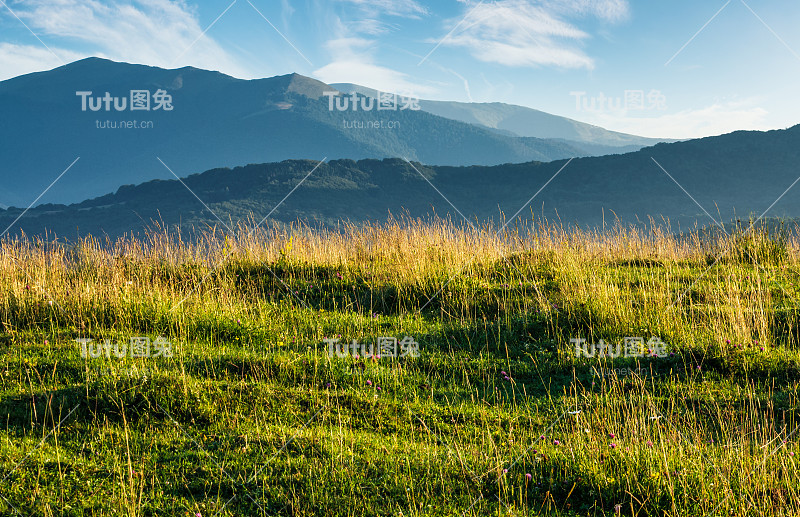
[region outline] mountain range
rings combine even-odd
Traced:
[[[470,104],[421,101],[419,109],[371,110],[331,109],[335,87],[297,74],[254,80],[241,80],[219,73],[189,67],[172,70],[89,58],[45,72],[29,74],[0,82],[0,140],[3,144],[0,166],[0,207],[26,207],[32,203],[74,203],[115,191],[122,185],[137,184],[156,179],[171,179],[214,168],[297,159],[376,159],[400,157],[430,165],[496,165],[515,162],[549,161],[575,157],[624,153],[652,144],[653,140],[617,133],[529,109],[501,104]],[[151,110],[133,110],[132,91],[146,92]],[[155,110],[157,95],[170,101]]]
[[[461,222],[462,216],[474,222],[492,219],[499,225],[518,214],[529,220],[531,216],[589,227],[616,222],[637,223],[652,217],[659,223],[669,219],[673,231],[751,217],[800,218],[800,189],[791,189],[800,179],[800,125],[789,129],[764,132],[740,131],[725,135],[674,143],[663,143],[628,154],[489,166],[434,166],[398,159],[333,160],[323,163],[313,160],[294,160],[230,168],[218,168],[177,180],[158,180],[122,187],[115,192],[71,205],[41,205],[30,210],[14,226],[13,231],[41,235],[47,230],[69,239],[89,233],[114,237],[158,224],[188,232],[213,226],[223,229],[245,222],[292,222],[298,219],[332,227],[342,222],[384,221],[390,214],[414,217],[443,216]],[[0,230],[22,215],[21,209],[0,210]]]
[[[505,134],[514,136],[561,140],[585,149],[592,145],[598,146],[598,151],[602,151],[604,147],[614,147],[627,151],[633,151],[662,142],[668,142],[672,140],[641,137],[607,130],[600,127],[526,107],[496,102],[488,103],[474,103],[426,100],[422,99],[419,103],[421,110],[445,118],[459,121],[495,130]],[[380,92],[374,89],[350,83],[333,83],[329,85],[344,93],[356,93],[375,98]]]

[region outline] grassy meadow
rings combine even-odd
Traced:
[[[163,231],[109,242],[88,238],[68,246],[29,238],[5,238],[0,251],[0,515],[90,516],[485,516],[490,515],[611,516],[800,516],[800,414],[800,244],[792,234],[745,227],[723,234],[696,233],[676,236],[663,227],[617,228],[602,234],[533,223],[527,230],[478,228],[442,221],[391,220],[381,224],[325,230],[299,224],[226,234],[210,231],[194,242]],[[640,336],[644,343],[636,356],[578,356],[572,338],[615,344]],[[418,353],[388,355],[367,348],[382,337],[406,338],[418,344]],[[161,342],[160,356],[132,357],[131,349],[115,356],[133,338],[149,338],[152,351]],[[365,345],[361,353],[329,356],[329,339]],[[90,358],[76,339],[89,349],[107,342],[112,353]],[[667,348],[655,358],[651,339],[658,338]]]

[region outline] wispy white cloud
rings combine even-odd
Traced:
[[[593,16],[611,22],[618,22],[627,19],[630,15],[630,8],[627,0],[550,0],[549,2],[539,2],[564,16],[576,15]]]
[[[465,94],[467,98],[468,102],[474,102],[472,97],[469,83],[467,79],[463,76],[454,70],[445,68],[445,70],[456,76],[463,83]]]
[[[464,92],[464,99],[468,102],[474,102],[472,95],[469,81],[465,76],[453,69],[440,64],[434,60],[427,60],[428,63],[445,73],[455,76],[463,86]],[[445,83],[440,85],[446,93],[444,100],[457,100],[454,96],[452,86]],[[435,97],[430,100],[440,100]]]
[[[345,26],[350,35],[361,35],[380,36],[398,30],[398,26],[391,20],[404,19],[418,19],[429,14],[427,9],[414,0],[338,0],[338,4],[346,7],[347,18],[337,17],[337,21]]]
[[[769,111],[759,106],[761,99],[754,98],[732,101],[722,101],[700,108],[683,110],[670,114],[630,117],[624,112],[597,112],[592,114],[590,122],[612,130],[649,137],[682,139],[691,138],[698,138],[728,133],[745,128],[751,130],[764,130],[773,129],[768,122]]]
[[[548,66],[564,68],[594,68],[594,60],[582,49],[582,43],[590,38],[590,34],[581,29],[573,20],[577,18],[591,17],[608,22],[620,22],[630,15],[627,0],[502,0],[490,3],[479,3],[467,6],[467,16],[447,21],[452,32],[436,44],[467,49],[477,60],[515,67]]]
[[[327,84],[340,82],[353,83],[385,92],[391,92],[412,97],[421,98],[429,97],[436,92],[436,88],[415,83],[408,75],[393,69],[357,60],[337,60],[314,72],[315,76]]]
[[[372,36],[378,36],[389,33],[397,28],[395,26],[379,19],[371,18],[365,18],[348,21],[347,24],[348,28],[352,34],[362,34]]]
[[[429,82],[417,80],[408,74],[392,68],[378,64],[376,55],[380,37],[395,29],[391,21],[384,18],[394,16],[415,17],[427,14],[427,10],[413,0],[339,0],[340,4],[356,5],[356,9],[352,9],[343,14],[327,13],[329,29],[333,35],[324,46],[331,56],[330,62],[313,73],[316,78],[327,83],[355,83],[381,91],[392,92],[415,97],[425,97],[433,95],[438,89]]]
[[[434,93],[436,88],[416,82],[406,74],[396,70],[376,64],[369,50],[374,47],[374,40],[355,37],[348,37],[329,41],[326,46],[334,57],[333,61],[314,72],[314,76],[325,83],[354,83],[381,91],[392,92],[415,97],[425,97]]]
[[[356,6],[368,13],[375,16],[382,15],[410,17],[419,17],[428,14],[428,10],[424,7],[414,0],[338,0],[341,2],[351,4]]]
[[[86,56],[64,49],[51,47],[52,51],[41,45],[22,45],[0,42],[0,80],[6,80],[17,76],[58,67],[65,63],[79,59]]]
[[[288,28],[290,20],[295,12],[294,7],[290,4],[289,0],[281,0],[281,17],[284,28]]]
[[[92,48],[91,52],[81,56],[78,51],[64,52],[68,61],[89,55],[106,57],[110,59],[165,67],[190,65],[224,72],[240,77],[251,77],[248,68],[242,66],[207,34],[200,37],[206,27],[201,27],[196,10],[181,0],[136,0],[125,2],[114,0],[101,2],[96,0],[27,0],[12,5],[17,15],[37,34],[61,47],[76,48]],[[0,63],[6,57],[11,58],[13,49],[8,47],[5,54],[0,55]],[[35,53],[28,53],[32,57],[36,57]]]

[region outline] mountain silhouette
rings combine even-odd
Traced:
[[[112,192],[124,184],[135,184],[155,179],[170,179],[213,168],[296,159],[353,159],[401,157],[434,165],[493,165],[512,162],[547,161],[572,157],[624,152],[632,149],[556,139],[520,137],[482,126],[437,116],[424,110],[409,109],[340,111],[330,108],[334,87],[297,74],[254,80],[241,80],[219,73],[189,67],[173,70],[89,58],[48,71],[30,74],[0,82],[0,112],[3,116],[0,133],[4,151],[0,174],[0,207],[27,207],[55,181],[37,203],[71,203]],[[151,110],[133,110],[133,91],[146,91]],[[169,96],[171,110],[156,109],[156,95]],[[111,99],[107,105],[101,99],[107,95],[127,108],[117,112]],[[62,177],[62,171],[78,160]]]

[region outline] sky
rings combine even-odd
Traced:
[[[351,83],[426,99],[517,104],[628,133],[659,138],[693,138],[743,130],[783,129],[800,123],[800,3],[795,0],[435,0],[0,0],[0,80],[56,67],[89,56],[170,68],[190,66],[218,71],[247,80],[296,72],[329,83]]]

